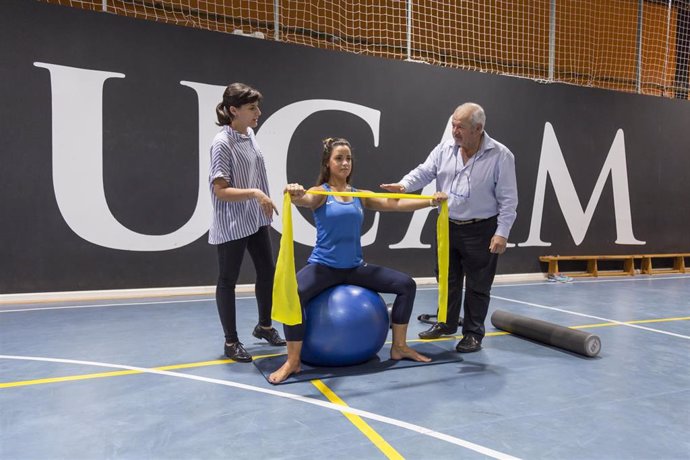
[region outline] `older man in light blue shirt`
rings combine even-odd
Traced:
[[[464,301],[463,337],[456,347],[458,352],[473,352],[481,349],[481,342],[485,334],[484,324],[488,311],[491,287],[496,271],[498,256],[505,251],[510,230],[516,218],[517,190],[514,156],[506,146],[491,138],[485,130],[486,116],[481,106],[473,103],[467,103],[457,107],[451,118],[453,139],[442,142],[432,151],[426,160],[396,184],[381,184],[382,189],[393,192],[405,192],[419,190],[435,179],[437,191],[448,193],[450,245],[448,310],[447,323],[434,323],[430,329],[419,334],[421,338],[432,339],[456,333],[461,306],[463,285],[466,278],[466,289]]]

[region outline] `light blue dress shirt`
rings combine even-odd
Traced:
[[[426,161],[406,175],[400,182],[407,192],[419,190],[436,179],[436,190],[448,193],[449,218],[456,220],[464,220],[488,218],[498,215],[498,225],[495,234],[507,238],[515,220],[518,200],[514,156],[507,147],[491,138],[485,130],[479,149],[465,165],[454,139],[445,140],[432,150]]]

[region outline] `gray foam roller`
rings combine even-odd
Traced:
[[[544,321],[531,318],[500,310],[496,310],[491,317],[492,324],[498,329],[520,336],[590,357],[596,356],[601,348],[600,338],[594,334],[583,331],[571,329],[566,327]]]

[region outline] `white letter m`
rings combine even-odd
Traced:
[[[547,175],[550,177],[558,202],[574,241],[576,245],[580,245],[584,239],[608,176],[610,173],[612,181],[615,219],[617,235],[616,244],[629,244],[642,245],[646,242],[637,240],[633,234],[623,131],[619,128],[615,137],[605,162],[602,168],[585,211],[581,206],[552,125],[546,122],[536,185],[534,202],[528,239],[518,246],[550,246],[551,243],[541,241],[540,236]]]

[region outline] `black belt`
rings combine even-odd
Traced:
[[[465,220],[460,220],[450,219],[449,217],[449,222],[450,222],[457,225],[465,225],[477,223],[489,220],[494,218],[497,216],[491,216],[493,217],[485,218],[480,218]]]

